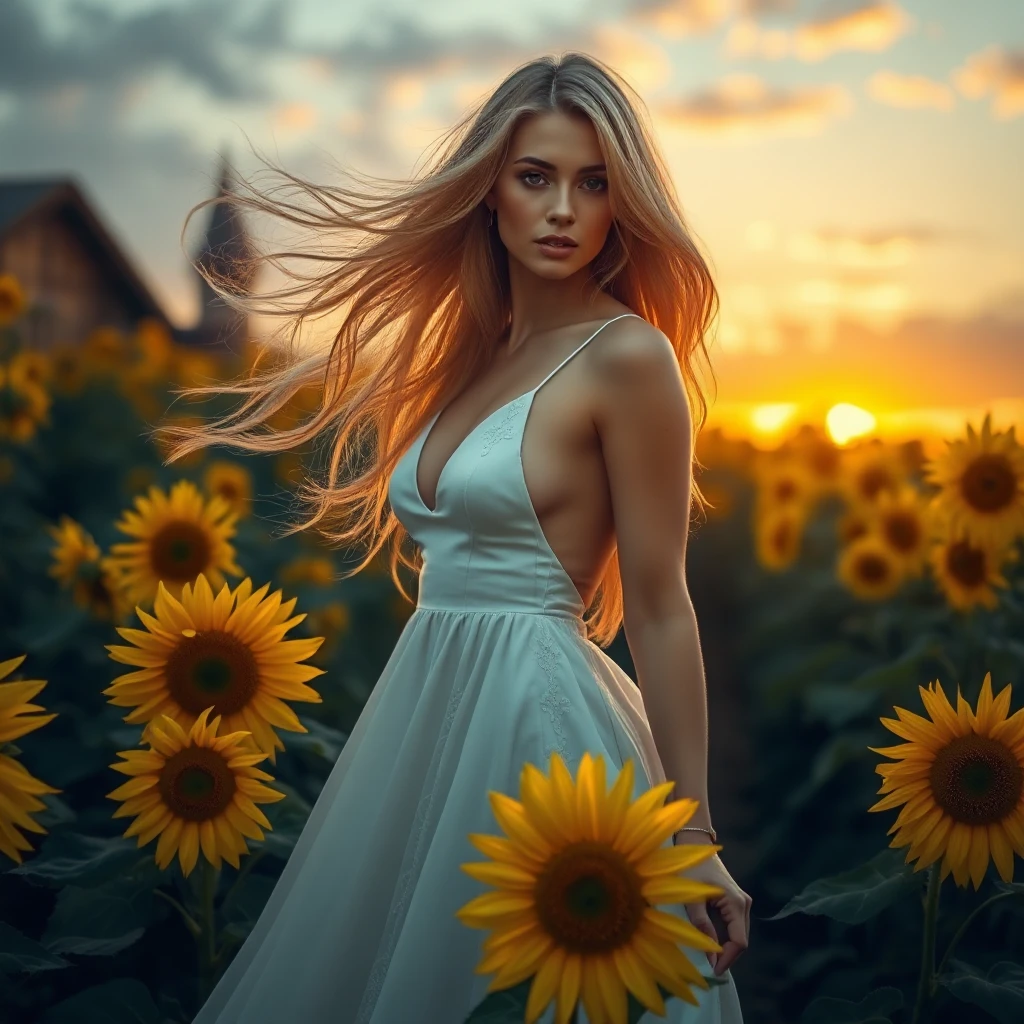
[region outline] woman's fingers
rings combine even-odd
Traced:
[[[749,942],[749,911],[753,900],[740,889],[718,899],[715,904],[727,926],[728,937],[714,966],[715,976],[725,973],[748,946]]]

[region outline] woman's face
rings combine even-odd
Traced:
[[[485,201],[495,213],[499,236],[512,257],[540,276],[561,280],[587,266],[601,251],[613,220],[604,161],[595,129],[587,117],[551,112],[527,118],[516,128],[506,161]],[[578,244],[559,257],[546,254],[536,240],[548,235],[566,235]]]

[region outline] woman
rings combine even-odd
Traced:
[[[690,364],[718,304],[711,278],[684,226],[667,176],[619,77],[591,57],[534,60],[516,71],[455,130],[456,140],[424,176],[387,196],[300,184],[323,205],[299,219],[265,195],[234,200],[315,227],[323,269],[315,299],[299,309],[292,333],[309,315],[348,308],[330,351],[311,351],[228,391],[249,395],[237,414],[199,428],[175,428],[176,458],[211,442],[264,451],[295,447],[333,426],[337,432],[328,479],[301,487],[314,512],[297,530],[316,525],[339,546],[366,541],[366,565],[392,534],[391,572],[399,590],[398,562],[420,574],[417,605],[332,771],[261,917],[194,1024],[461,1022],[486,995],[491,978],[477,973],[486,934],[461,924],[454,912],[487,889],[459,867],[482,858],[468,836],[500,833],[487,791],[518,795],[524,763],[547,771],[556,751],[575,776],[584,752],[604,758],[610,784],[628,759],[635,763],[635,796],[668,778],[700,805],[687,826],[664,843],[715,843],[707,798],[704,681],[695,621],[683,573],[692,484],[691,397],[700,429],[707,410]],[[714,902],[728,927],[720,954],[684,950],[694,965],[723,982],[667,1004],[666,1020],[694,1024],[741,1024],[741,1012],[729,968],[747,944],[750,902],[714,851],[686,874],[725,890]],[[621,961],[568,951],[547,959],[541,1021],[555,1021],[557,986],[564,987],[560,1023],[580,993],[580,1021],[624,1020],[626,975],[608,986]],[[270,434],[255,430],[300,388],[322,386],[320,409],[308,422]],[[623,623],[642,690],[602,651]],[[370,234],[364,247],[323,254],[323,242],[340,229]],[[716,938],[704,902],[664,908]],[[623,909],[612,906],[587,948],[600,952]],[[332,531],[325,524],[355,508],[355,524]],[[280,315],[280,307],[262,309],[221,291],[241,308]],[[400,548],[407,533],[416,545],[412,560]]]

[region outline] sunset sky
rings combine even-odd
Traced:
[[[992,408],[996,427],[1022,420],[1024,385],[1024,2],[1004,0],[821,3],[798,0],[523,0],[515,4],[482,4],[474,0],[274,0],[4,0],[0,5],[0,176],[72,175],[175,323],[186,325],[198,316],[196,289],[178,242],[188,207],[212,193],[218,150],[225,146],[244,174],[259,170],[244,138],[294,172],[328,184],[330,158],[388,177],[413,174],[436,134],[519,64],[541,54],[579,49],[613,65],[644,97],[690,226],[712,268],[723,304],[718,333],[710,348],[720,414],[772,402],[807,407],[846,401],[873,411],[894,428]],[[192,245],[203,223],[194,221],[186,241]]]

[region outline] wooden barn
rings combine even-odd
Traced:
[[[25,289],[31,307],[21,330],[27,345],[43,349],[81,342],[95,327],[112,326],[129,332],[142,317],[153,317],[164,323],[178,342],[199,348],[235,348],[248,337],[248,325],[238,313],[221,303],[198,272],[194,274],[200,289],[202,315],[195,327],[175,327],[88,201],[81,187],[68,177],[39,176],[30,178],[0,178],[0,273],[13,273]],[[233,259],[247,256],[251,251],[246,231],[223,203],[209,208],[205,240],[194,257],[207,266],[206,260],[223,269]],[[219,189],[228,188],[226,164],[222,161]],[[252,278],[238,283],[248,288]]]

